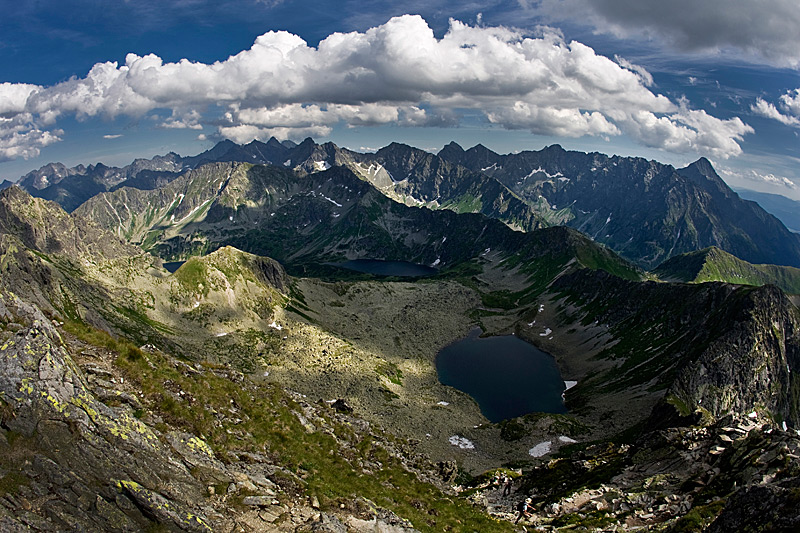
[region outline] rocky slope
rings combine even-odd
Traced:
[[[69,211],[100,192],[126,187],[147,190],[162,187],[185,171],[210,163],[233,162],[274,165],[304,176],[344,165],[390,198],[408,205],[480,213],[525,231],[549,225],[567,225],[583,232],[648,270],[673,256],[715,245],[748,262],[800,266],[800,238],[753,202],[744,201],[721,180],[705,158],[681,169],[642,159],[565,151],[557,146],[502,156],[480,145],[465,151],[454,142],[446,146],[436,155],[395,142],[373,154],[360,154],[329,143],[319,145],[309,138],[298,145],[273,139],[265,143],[255,141],[243,146],[226,140],[198,156],[182,157],[172,153],[149,160],[139,160],[121,169],[99,165],[69,169],[59,164],[50,164],[21,178],[20,185],[33,195],[57,201]]]
[[[254,385],[235,371],[183,362],[147,347],[145,351],[107,337],[100,346],[84,342],[68,331],[62,331],[37,308],[4,291],[0,295],[2,418],[0,429],[0,524],[4,532],[73,530],[128,531],[157,530],[199,532],[224,531],[385,531],[397,533],[417,531],[411,524],[380,504],[399,504],[379,483],[389,479],[417,496],[422,515],[430,517],[424,530],[435,530],[437,519],[468,524],[470,528],[501,527],[461,503],[439,504],[441,482],[427,476],[437,470],[360,419],[325,406],[311,405],[300,395]],[[372,499],[338,497],[332,480],[318,479],[332,475],[355,480]],[[98,334],[78,328],[92,340]],[[338,453],[333,459],[327,453],[332,445]],[[291,441],[292,447],[280,446],[281,439]]]
[[[299,272],[322,268],[322,263],[361,258],[402,260],[448,268],[470,260],[486,250],[501,249],[521,260],[531,260],[544,252],[553,253],[573,248],[571,254],[578,253],[584,265],[609,269],[619,275],[638,278],[641,274],[605,248],[599,247],[572,230],[555,228],[528,234],[512,230],[498,221],[475,214],[457,214],[447,210],[434,211],[411,207],[392,201],[346,168],[338,167],[304,176],[273,166],[217,163],[203,166],[157,190],[144,191],[125,188],[96,196],[76,210],[75,215],[89,218],[166,259],[178,259],[223,245],[231,245],[248,252],[274,257]]]
[[[146,187],[158,177],[162,180],[168,180],[187,167],[183,162],[181,157],[174,153],[170,153],[164,156],[156,156],[151,159],[137,159],[123,168],[109,167],[101,163],[86,166],[80,165],[70,168],[60,163],[52,163],[44,166],[21,177],[17,184],[32,195],[57,202],[68,212],[73,210],[86,200],[97,194],[111,189],[130,179],[129,185]]]
[[[480,145],[466,150],[452,142],[439,153],[440,157],[495,178],[532,204],[540,205],[553,213],[547,220],[579,229],[645,268],[652,268],[674,255],[716,246],[748,262],[800,266],[800,236],[789,232],[779,221],[752,202],[743,201],[720,179],[707,160],[701,159],[682,170],[641,158],[611,157],[596,153],[568,152],[557,146],[515,154],[499,155]]]

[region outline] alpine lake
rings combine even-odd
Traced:
[[[567,413],[562,396],[566,387],[553,357],[513,335],[480,338],[480,329],[474,328],[468,336],[443,348],[436,357],[436,366],[439,380],[442,384],[451,386],[468,394],[477,402],[484,416],[493,423],[535,412],[556,413]]]
[[[437,274],[438,270],[429,266],[403,261],[395,261],[368,259],[357,259],[339,263],[328,263],[332,266],[365,273],[381,276],[404,277],[416,278],[430,276]]]

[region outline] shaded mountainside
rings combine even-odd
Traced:
[[[32,195],[57,202],[69,213],[86,200],[99,193],[112,189],[129,180],[129,185],[146,187],[155,181],[165,181],[175,177],[185,167],[181,157],[174,153],[170,153],[164,156],[156,156],[151,159],[136,159],[131,164],[121,168],[105,166],[101,163],[86,166],[80,165],[70,168],[60,163],[51,163],[20,178],[17,184]]]
[[[513,228],[528,231],[547,225],[537,212],[514,193],[497,181],[482,174],[451,163],[423,150],[397,143],[393,143],[374,154],[361,155],[348,165],[355,172],[391,198],[407,205],[420,205],[435,209],[446,209],[461,213],[480,213],[504,222]]]
[[[499,155],[480,145],[465,151],[453,142],[440,152],[439,156],[495,178],[528,201],[552,212],[548,220],[578,229],[645,268],[652,268],[672,256],[712,246],[717,246],[749,262],[800,266],[800,236],[790,232],[776,219],[754,203],[741,200],[717,175],[707,160],[702,159],[682,169],[638,158],[612,157],[596,153],[568,152],[558,146],[515,154]]]
[[[320,145],[308,138],[299,144],[280,142],[273,138],[267,142],[253,141],[243,146],[227,140],[196,156],[182,157],[172,153],[147,160],[141,159],[123,168],[106,167],[101,164],[68,168],[56,163],[24,175],[19,184],[33,195],[54,200],[70,211],[97,193],[128,187],[147,190],[161,188],[186,171],[212,163],[245,163],[277,166],[303,176],[325,171],[335,166],[345,166],[392,199],[407,205],[481,214],[500,220],[515,229],[526,231],[550,225],[567,225],[584,233],[642,267],[651,269],[673,256],[715,246],[751,263],[800,266],[800,234],[791,233],[780,221],[753,202],[744,201],[722,181],[704,157],[682,170],[645,159],[566,151],[557,146],[502,156],[481,145],[466,150],[451,142],[436,155],[395,142],[373,154],[362,154],[328,143]]]
[[[800,294],[800,269],[789,267],[773,265],[754,265],[741,260],[715,246],[698,251],[676,256],[666,261],[652,272],[661,279],[667,281],[687,282],[698,283],[709,281],[720,281],[730,283],[759,286],[769,284],[775,285],[790,294]]]
[[[500,222],[477,214],[458,214],[448,210],[434,211],[408,206],[392,201],[343,166],[302,176],[274,166],[217,163],[200,167],[158,190],[144,191],[124,188],[97,196],[84,204],[75,214],[93,219],[122,236],[155,252],[165,259],[179,259],[224,245],[231,245],[249,252],[273,257],[296,269],[355,258],[402,260],[448,268],[469,260],[488,250],[496,249],[529,260],[570,245],[573,252],[564,256],[564,264],[579,251],[587,266],[606,268],[620,275],[637,278],[642,275],[607,249],[598,246],[572,230],[554,228],[528,234],[513,231]]]
[[[587,324],[598,323],[606,324],[611,335],[618,340],[594,357],[616,362],[611,370],[593,376],[575,388],[573,401],[580,405],[592,394],[643,386],[650,390],[663,391],[663,400],[673,405],[676,413],[686,417],[699,410],[716,420],[730,413],[766,412],[778,424],[785,421],[792,427],[800,427],[800,379],[793,370],[800,365],[800,313],[783,292],[773,286],[751,287],[717,283],[706,283],[697,285],[648,282],[632,283],[599,271],[584,270],[563,275],[552,286],[577,310],[571,319]],[[651,423],[657,426],[665,422],[665,411],[657,409]]]

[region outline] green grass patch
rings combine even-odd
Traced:
[[[205,262],[198,258],[192,257],[183,264],[173,275],[187,292],[194,294],[198,294],[207,295],[209,291],[208,270]]]
[[[388,361],[382,361],[376,368],[377,373],[388,378],[391,383],[402,386],[403,382],[402,383],[403,376],[402,372],[396,364]]]
[[[699,533],[705,530],[708,525],[717,517],[722,510],[725,504],[725,500],[719,500],[706,505],[696,506],[690,510],[687,514],[677,520],[675,524],[669,529],[669,533]]]

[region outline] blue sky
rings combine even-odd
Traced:
[[[14,179],[49,162],[124,165],[134,159],[172,151],[192,156],[226,137],[240,143],[272,136],[301,140],[307,136],[359,150],[376,149],[395,140],[435,151],[453,139],[466,147],[479,143],[503,153],[559,143],[569,149],[645,157],[680,166],[705,155],[730,185],[800,198],[800,13],[794,0],[708,0],[704,2],[639,0],[574,0],[354,2],[270,0],[212,1],[93,0],[0,2],[0,179]]]

